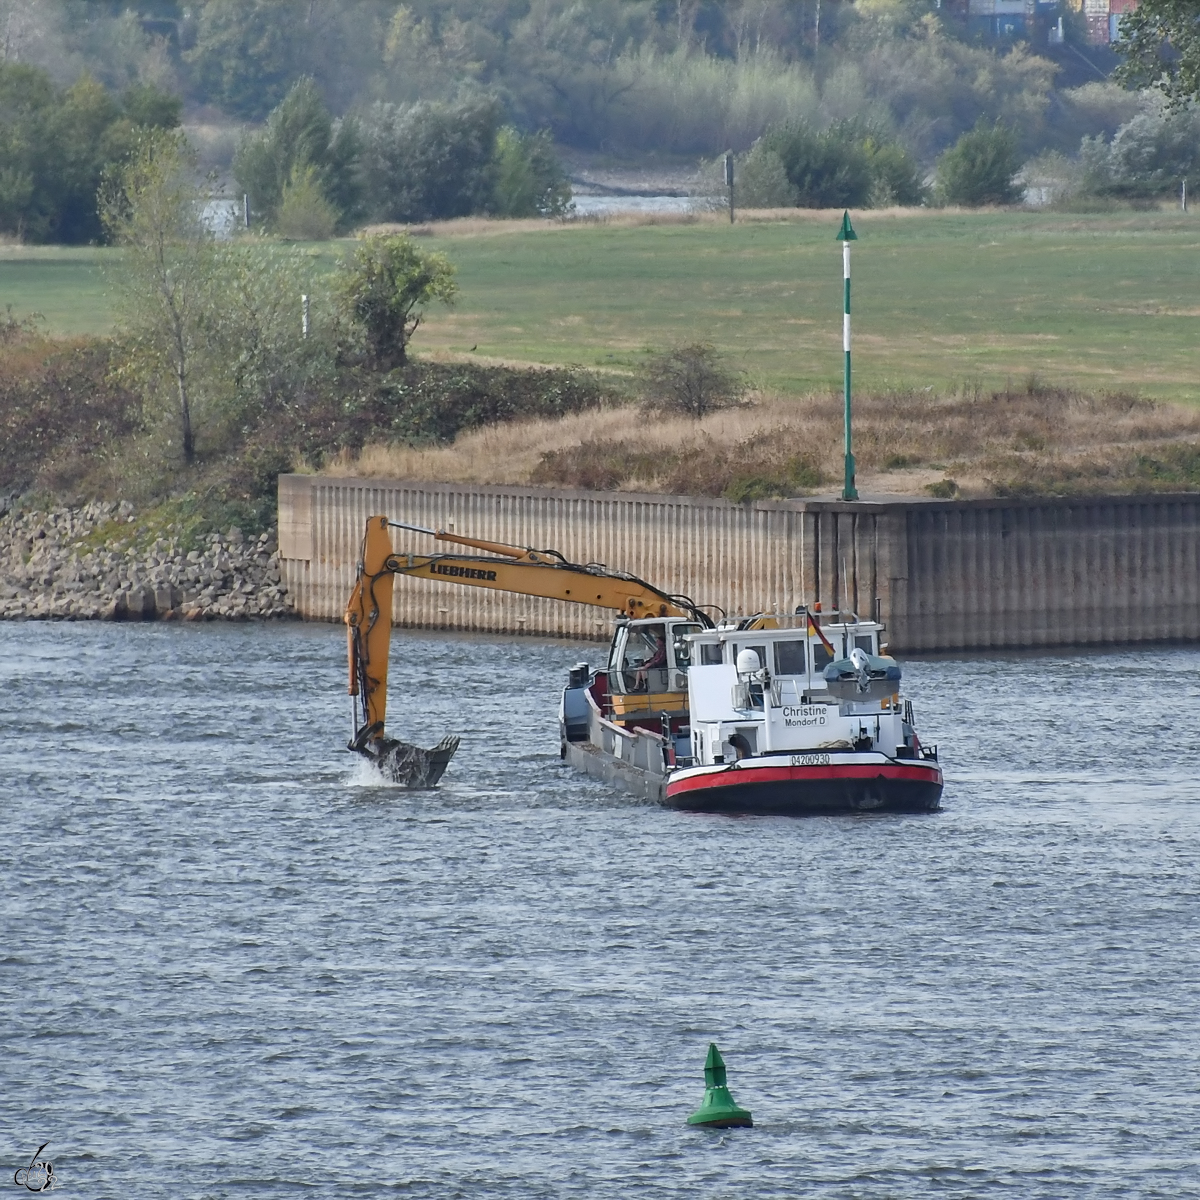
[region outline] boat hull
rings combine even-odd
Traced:
[[[831,761],[817,765],[795,765],[789,760],[742,760],[738,763],[673,771],[665,780],[663,803],[672,808],[690,811],[795,815],[816,815],[873,812],[916,813],[937,811],[944,786],[939,766],[927,761],[900,761],[869,753],[827,756]]]

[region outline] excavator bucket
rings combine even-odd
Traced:
[[[413,790],[432,789],[438,784],[448,764],[460,745],[460,738],[455,735],[446,736],[435,746],[428,750],[397,739],[369,736],[375,727],[367,726],[348,745],[348,749],[358,752],[368,759],[388,781]]]

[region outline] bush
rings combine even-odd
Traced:
[[[264,488],[271,486],[276,465],[302,458],[316,466],[343,450],[358,451],[368,442],[388,441],[422,445],[452,442],[458,434],[485,425],[525,418],[557,417],[610,404],[620,398],[592,373],[576,369],[526,369],[413,361],[383,377],[356,369],[344,371],[339,378],[304,388],[257,423],[220,466],[221,478],[235,481],[247,496],[256,478]]]
[[[585,441],[579,445],[544,452],[532,475],[532,483],[563,486],[591,491],[613,491],[632,480],[655,479],[666,469],[671,470],[677,466],[677,462],[669,462],[661,452],[622,440],[598,439]]]
[[[465,216],[490,210],[496,190],[496,151],[501,109],[495,100],[475,100],[457,105],[421,103],[406,107],[380,103],[371,107],[362,119],[363,171],[370,219],[383,222],[414,222]]]
[[[487,367],[473,364],[440,364],[421,361],[392,374],[377,394],[381,417],[386,421],[390,436],[408,442],[451,441],[462,431],[498,422],[532,418],[557,418],[613,402],[616,396],[593,375],[578,369],[522,369]]]
[[[760,140],[752,148],[742,161],[736,180],[735,202],[746,208],[772,208],[797,206],[798,196],[796,188],[792,185],[782,158],[777,152],[769,148]]]
[[[990,126],[981,119],[971,131],[962,135],[951,149],[947,150],[939,160],[937,170],[937,194],[942,203],[976,207],[989,204],[1014,204],[1021,200],[1021,188],[1013,181],[1021,165],[1017,152],[1015,137],[1011,129],[998,121]]]
[[[301,169],[294,169],[291,177],[284,188],[276,222],[276,230],[285,238],[309,241],[323,241],[332,236],[338,223],[338,212],[326,198],[315,168],[309,164]]]
[[[934,498],[941,499],[951,499],[958,495],[959,487],[956,481],[948,477],[925,486],[925,491]]]
[[[71,492],[86,479],[117,441],[139,430],[142,422],[142,407],[136,394],[112,381],[112,345],[102,341],[87,341],[73,345],[44,342],[27,330],[6,337],[4,365],[0,375],[0,492],[22,491],[32,486]]]
[[[527,217],[538,216],[561,217],[572,208],[570,184],[555,154],[550,133],[544,130],[529,136],[521,135],[516,129],[506,126],[497,135],[495,154],[495,181],[492,208],[497,215],[508,217]]]
[[[1149,491],[1174,490],[1200,491],[1200,444],[1193,442],[1165,447],[1157,454],[1141,454],[1134,457],[1132,464],[1132,473],[1139,482],[1143,482]]]
[[[780,437],[758,435],[732,444],[702,436],[697,441],[667,450],[624,439],[591,439],[574,446],[544,452],[530,479],[532,483],[605,491],[625,489],[633,485],[674,494],[721,496],[739,503],[808,494],[828,481],[818,464],[806,457],[781,453]]]
[[[876,127],[856,121],[842,121],[820,132],[805,124],[790,124],[769,129],[746,157],[744,172],[749,175],[750,198],[742,200],[747,206],[767,199],[770,207],[781,202],[811,208],[884,206],[894,204],[917,205],[925,198],[917,164],[903,148]]]
[[[421,252],[408,236],[367,237],[359,245],[351,262],[340,266],[337,289],[351,323],[361,332],[369,358],[376,369],[389,370],[406,362],[408,344],[420,323],[426,306],[435,301],[450,305],[456,292],[453,267],[443,254]]]
[[[805,494],[827,482],[827,478],[818,465],[805,456],[794,456],[773,469],[750,471],[734,475],[721,493],[726,498],[738,503],[747,503],[755,500],[792,497]]]
[[[343,364],[337,371],[322,371],[305,362],[305,355],[322,353],[295,336],[297,313],[290,297],[277,298],[274,310],[262,312],[263,329],[248,329],[243,304],[282,288],[295,255],[278,250],[264,264],[261,246],[233,249],[242,277],[226,262],[222,277],[237,304],[241,329],[216,329],[221,352],[229,360],[220,379],[208,378],[205,384],[226,397],[227,437],[206,425],[203,447],[192,469],[183,472],[162,444],[174,430],[154,420],[137,393],[115,382],[119,345],[108,341],[50,342],[17,319],[0,317],[0,494],[37,488],[62,496],[118,496],[149,503],[190,493],[203,497],[206,508],[231,502],[269,511],[279,475],[301,458],[317,463],[339,450],[382,438],[412,443],[449,442],[465,430],[514,419],[563,416],[619,402],[622,398],[602,379],[582,369],[514,369],[476,364],[410,363],[381,377],[360,364]],[[228,390],[237,375],[243,398],[236,405]]]
[[[733,406],[740,402],[747,388],[741,374],[727,369],[715,347],[711,343],[698,342],[678,345],[668,350],[651,353],[639,372],[644,396],[647,406],[686,414],[698,420],[713,411]]]

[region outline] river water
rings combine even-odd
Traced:
[[[425,744],[459,731],[464,745],[438,791],[419,795],[379,786],[341,750],[347,727],[340,630],[327,626],[0,625],[0,783],[5,844],[0,922],[0,1109],[6,1173],[47,1140],[63,1194],[87,1198],[374,1197],[1183,1196],[1200,1192],[1196,1125],[1200,1076],[1200,779],[1200,653],[1191,649],[908,663],[905,674],[924,740],[940,743],[948,782],[942,814],[790,820],[684,815],[636,803],[558,763],[554,695],[573,661],[602,654],[597,645],[395,634],[394,724]],[[735,1099],[754,1113],[754,1130],[689,1130],[709,1040],[722,1046]]]

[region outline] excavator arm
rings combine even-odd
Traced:
[[[372,517],[368,521],[361,549],[356,579],[344,616],[348,638],[349,694],[358,698],[354,728],[356,743],[366,727],[373,727],[372,740],[382,739],[386,705],[386,687],[390,639],[393,583],[394,575],[385,565],[392,552],[386,517]]]
[[[671,595],[636,577],[595,564],[574,564],[554,550],[536,550],[393,522],[382,516],[371,516],[367,522],[356,579],[344,616],[348,635],[349,693],[356,698],[353,748],[378,759],[389,744],[384,732],[393,581],[396,574],[580,603],[620,611],[625,617],[688,616],[709,628],[712,619],[686,597]],[[394,553],[388,527],[399,527],[428,535],[439,541],[485,551],[485,555]]]

